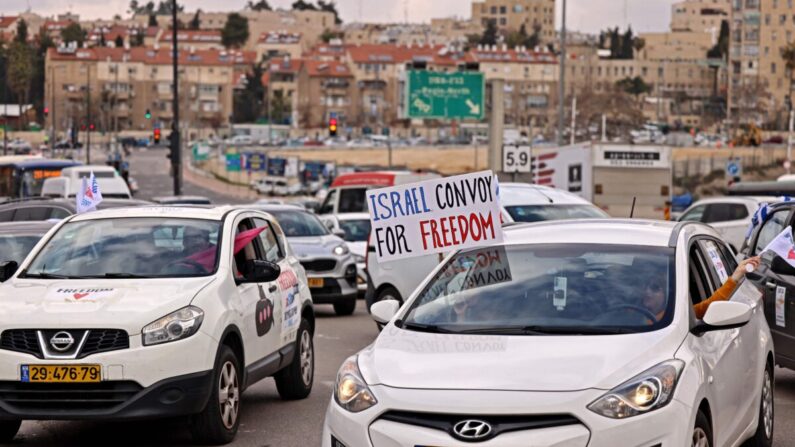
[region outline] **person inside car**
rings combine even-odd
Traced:
[[[728,300],[739,282],[747,273],[746,266],[751,265],[754,271],[759,266],[760,262],[759,256],[746,259],[740,262],[738,266],[733,273],[715,293],[707,299],[693,305],[695,313],[697,319],[702,319],[712,302]],[[665,313],[666,303],[666,298],[665,289],[661,281],[657,280],[650,280],[646,285],[642,302],[644,307],[656,316],[656,321],[649,321],[650,325],[662,319]]]

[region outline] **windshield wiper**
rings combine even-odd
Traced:
[[[518,335],[605,335],[634,333],[636,331],[626,328],[609,327],[565,326],[546,326],[534,325],[532,326],[486,327],[463,330],[459,333],[472,334]]]
[[[131,273],[121,272],[109,272],[111,273],[106,273],[99,277],[112,278],[149,278],[149,276],[140,275]]]
[[[412,323],[402,322],[398,327],[409,330],[422,332],[435,333],[456,333],[456,331],[452,331],[448,329],[442,328],[436,325],[430,325],[418,323]]]
[[[52,279],[74,279],[77,277],[72,276],[64,275],[49,273],[45,272],[33,273],[22,272],[20,275],[21,278],[29,278]]]

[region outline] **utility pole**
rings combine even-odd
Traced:
[[[562,0],[562,20],[560,44],[559,78],[558,119],[558,136],[557,140],[559,146],[563,146],[564,142],[563,131],[564,133],[565,106],[564,108],[565,94],[566,44],[566,18],[567,0]]]
[[[86,138],[86,162],[89,166],[91,163],[90,153],[91,143],[91,130],[92,122],[91,111],[90,78],[90,66],[86,64],[86,80],[87,102],[86,104],[87,108]]]
[[[55,100],[55,78],[54,80],[55,72],[54,68],[51,64],[50,69],[51,80],[50,87],[50,108],[52,127],[50,142],[51,157],[55,157],[55,148],[57,132],[57,128]]]
[[[172,154],[173,184],[174,195],[178,196],[181,195],[181,185],[182,169],[179,121],[179,91],[178,87],[179,83],[178,70],[178,41],[177,37],[178,31],[178,13],[177,0],[172,0],[172,57],[173,79],[173,98],[172,102],[173,112],[172,132],[170,141]]]
[[[791,109],[789,116],[788,134],[787,155],[787,174],[791,173],[792,150],[793,142],[793,132],[795,125],[795,109]]]
[[[577,109],[577,100],[576,95],[572,100],[571,126],[570,144],[573,146],[575,143],[576,119]]]
[[[3,80],[3,101],[4,105],[3,126],[3,155],[8,155],[8,137],[7,118],[8,114],[7,107],[7,75],[8,71],[6,69],[6,75]]]
[[[487,160],[488,168],[494,172],[502,171],[503,142],[504,122],[504,80],[500,79],[493,79],[491,82],[491,114],[489,117],[489,150]]]

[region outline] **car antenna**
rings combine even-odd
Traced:
[[[545,198],[547,199],[550,204],[554,204],[554,203],[553,199],[544,193],[541,189],[542,188],[536,188],[535,191],[537,192]]]
[[[630,215],[629,218],[632,219],[634,215],[635,204],[636,202],[636,198],[634,195],[633,198]]]

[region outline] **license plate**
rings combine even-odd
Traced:
[[[324,285],[324,279],[322,278],[308,278],[308,284],[310,288],[322,288]]]
[[[92,383],[101,381],[101,367],[98,365],[21,365],[21,381],[32,383]]]

